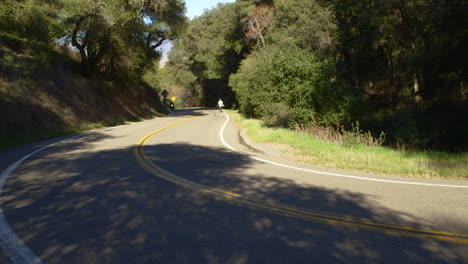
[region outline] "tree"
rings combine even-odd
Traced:
[[[135,1],[119,0],[100,1],[86,0],[67,0],[62,10],[61,17],[69,27],[71,44],[77,48],[80,52],[82,64],[89,75],[96,72],[110,75],[115,74],[117,68],[127,68],[135,78],[140,78],[146,66],[151,65],[152,60],[159,57],[156,48],[162,45],[163,41],[173,39],[183,30],[187,19],[183,14],[185,10],[184,3],[180,0],[139,0]]]
[[[196,18],[189,23],[187,30],[174,44],[170,54],[178,54],[180,55],[170,57],[169,67],[178,67],[180,65],[179,71],[189,70],[197,79],[196,83],[204,88],[201,103],[205,105],[215,105],[219,97],[222,97],[226,105],[230,106],[235,103],[235,98],[233,93],[227,85],[229,76],[237,70],[241,61],[248,53],[253,45],[245,35],[244,22],[248,15],[248,13],[253,4],[249,2],[238,2],[231,4],[220,4],[215,8],[206,12],[201,16]]]
[[[409,95],[414,98],[413,103],[423,99],[427,102],[438,100],[442,97],[460,98],[464,78],[462,72],[466,72],[466,52],[461,45],[466,45],[468,20],[465,15],[468,11],[468,4],[464,1],[411,0],[407,1],[333,1],[325,1],[333,8],[338,28],[337,35],[337,52],[339,56],[339,64],[341,76],[370,97],[390,98],[384,104],[395,107],[402,103],[406,102],[405,98]]]
[[[177,104],[184,106],[191,106],[198,105],[201,100],[200,86],[196,76],[191,72],[190,68],[192,63],[184,50],[179,48],[180,41],[176,40],[173,43],[173,47],[168,55],[169,56],[169,60],[162,69],[160,69],[157,76],[159,84],[158,86],[161,90],[166,89],[172,94],[176,95],[178,99]]]
[[[250,11],[245,23],[246,33],[247,37],[258,41],[259,39],[262,46],[265,47],[265,41],[264,37],[266,29],[271,22],[272,18],[272,7],[265,4],[255,7]]]
[[[293,45],[309,50],[317,55],[321,54],[328,56],[335,43],[336,27],[335,18],[332,9],[315,0],[297,0],[283,1],[278,0],[273,1],[274,7],[274,14],[267,38],[270,42],[282,45]]]
[[[271,45],[265,48],[255,51],[250,57],[243,61],[238,72],[230,77],[230,84],[236,93],[242,111],[249,116],[261,118],[269,125],[294,127],[298,125],[304,125],[313,120],[319,124],[332,125],[349,121],[350,117],[350,108],[352,104],[352,96],[346,92],[340,84],[332,80],[334,74],[333,65],[330,61],[323,60],[306,49],[295,46],[284,47],[279,45]]]
[[[33,43],[41,43],[45,45],[49,45],[57,34],[61,34],[58,32],[58,23],[56,18],[57,7],[55,1],[48,1],[42,0],[38,1],[26,0],[17,1],[9,0],[4,0],[0,2],[0,33],[6,42],[12,42],[12,48],[25,48],[25,46],[32,47]]]

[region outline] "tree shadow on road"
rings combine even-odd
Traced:
[[[344,225],[321,223],[248,208],[208,195],[204,192],[180,186],[146,172],[133,157],[133,148],[109,149],[98,151],[85,151],[83,144],[72,144],[70,149],[51,149],[18,168],[5,184],[2,197],[2,207],[10,224],[22,240],[46,263],[467,263],[468,257],[465,246],[427,239],[361,229]],[[291,180],[275,178],[259,174],[252,170],[254,161],[246,156],[222,149],[180,143],[174,144],[145,146],[145,153],[154,163],[176,175],[207,186],[219,188],[267,202],[286,203],[316,211],[342,215],[357,216],[367,220],[419,227],[420,219],[384,208],[373,202],[373,198],[357,193],[298,184]]]

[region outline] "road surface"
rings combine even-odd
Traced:
[[[119,127],[95,131],[66,141],[54,140],[0,152],[0,169],[4,182],[0,199],[4,222],[0,221],[0,241],[17,263],[33,262],[38,263],[468,263],[468,183],[464,181],[422,181],[411,179],[323,169],[288,161],[248,147],[239,138],[239,133],[224,113],[214,110],[176,110],[173,115]],[[23,158],[16,168],[10,165]],[[33,156],[25,156],[39,149]]]

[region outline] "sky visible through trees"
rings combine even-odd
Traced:
[[[275,0],[199,1],[167,0],[2,0],[0,4],[0,40],[3,45],[18,52],[33,56],[42,63],[61,65],[73,63],[80,65],[75,71],[85,77],[114,81],[120,78],[143,82],[158,90],[167,89],[180,95],[177,102],[183,106],[212,106],[222,97],[227,107],[239,109],[247,116],[261,119],[268,125],[295,129],[310,126],[332,127],[339,132],[359,127],[378,135],[383,131],[387,136],[387,144],[406,148],[459,151],[468,150],[468,103],[468,49],[468,2],[463,0],[444,1],[432,0],[355,0],[351,1],[329,0]],[[168,43],[172,43],[166,66],[160,69],[161,49]]]
[[[218,3],[231,3],[236,1],[234,0],[185,0],[186,10],[187,10],[186,15],[189,19],[192,19],[203,14],[205,11],[213,8],[216,7]],[[165,42],[161,48],[162,54],[161,64],[165,64],[166,63],[168,59],[167,54],[170,50],[172,46],[171,42]]]
[[[160,73],[160,87],[180,87],[191,93],[200,105],[213,105],[219,97],[225,98],[226,106],[238,108],[247,116],[263,119],[266,124],[294,128],[315,125],[333,127],[340,131],[359,127],[378,135],[383,131],[387,134],[387,144],[420,149],[449,149],[457,152],[467,148],[467,118],[467,52],[466,54],[468,20],[465,14],[468,10],[466,1],[438,1],[434,0],[386,1],[380,0],[358,1],[316,0],[238,0],[229,4],[222,4],[189,21],[187,30],[173,42],[173,47],[169,53],[169,62]]]

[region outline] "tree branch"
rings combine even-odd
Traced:
[[[162,45],[162,44],[167,38],[165,33],[164,36],[155,44],[149,46],[150,49],[152,50]]]
[[[75,27],[72,33],[72,45],[78,49],[80,53],[82,60],[82,62],[86,60],[87,58],[86,52],[85,50],[87,43],[87,35],[86,35],[82,45],[80,44],[77,39],[77,35],[79,30],[80,30],[81,24],[86,18],[86,15],[85,17],[81,17],[77,20],[75,22]]]

